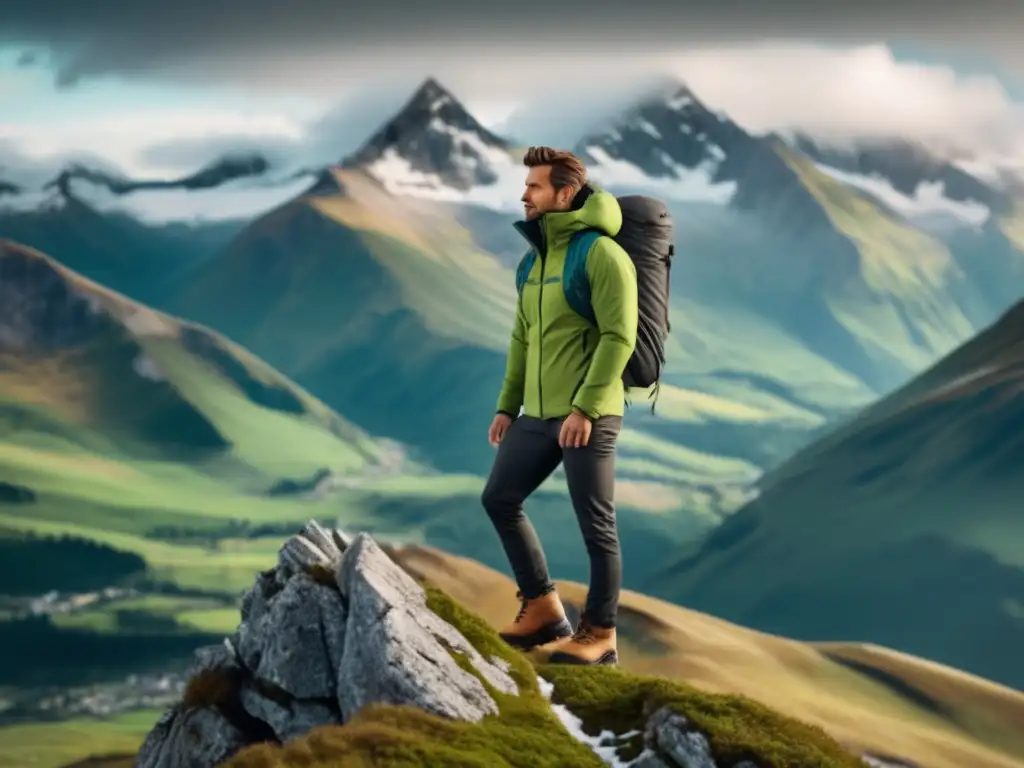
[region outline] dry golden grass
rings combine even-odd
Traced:
[[[73,454],[0,443],[0,464],[11,466],[19,465],[28,469],[44,466],[53,474],[63,473],[74,475],[100,476],[114,478],[132,479],[143,477],[142,473],[129,465],[87,454]]]
[[[237,695],[241,684],[241,675],[235,671],[217,667],[202,670],[189,679],[182,696],[182,704],[185,709],[200,708],[223,708],[231,704]]]
[[[807,644],[742,628],[737,625],[626,590],[622,596],[620,619],[620,652],[623,667],[632,673],[680,679],[709,692],[743,694],[783,714],[820,727],[851,749],[898,756],[935,768],[1021,768],[1024,764],[1024,695],[940,665],[888,651],[849,644]],[[517,608],[512,580],[473,561],[419,546],[391,550],[394,557],[416,576],[426,578],[496,627],[506,624]],[[580,606],[586,591],[582,585],[560,581],[558,588],[566,601]],[[854,660],[890,676],[889,683],[832,659]]]
[[[396,210],[396,202],[385,189],[363,172],[334,169],[332,173],[346,191],[344,195],[335,195],[310,197],[308,201],[312,207],[326,217],[357,231],[372,231],[404,242],[436,260],[444,260],[444,244],[449,248],[453,245],[450,238],[462,232],[465,246],[469,246],[468,235],[462,227],[443,227],[443,238],[437,237],[438,217],[429,200],[403,199],[401,207],[394,216],[388,213]]]
[[[31,362],[0,359],[0,399],[26,407],[35,407],[44,410],[65,421],[82,424],[89,420],[92,395],[89,385],[81,376],[68,371],[61,360],[52,358]]]
[[[996,746],[1014,755],[1024,755],[1024,714],[1021,693],[979,677],[926,660],[876,645],[844,643],[810,643],[812,647],[828,658],[847,663],[854,667],[867,670],[883,679],[891,679],[912,689],[915,695],[939,708],[947,718],[989,745]]]

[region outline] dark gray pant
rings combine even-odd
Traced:
[[[590,559],[590,582],[585,612],[591,623],[601,627],[615,627],[621,580],[621,559],[614,504],[614,466],[616,443],[622,421],[619,416],[602,416],[594,422],[588,446],[560,449],[558,438],[563,419],[540,419],[522,416],[513,422],[499,445],[490,476],[482,495],[482,502],[499,535],[520,591],[525,598],[534,598],[553,590],[543,549],[534,529],[523,510],[523,502],[563,461],[570,496]]]

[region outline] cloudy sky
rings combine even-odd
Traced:
[[[337,0],[177,0],[168,3],[133,0],[4,0],[0,5],[0,166],[19,167],[37,159],[83,158],[111,163],[135,175],[166,175],[189,171],[223,151],[259,147],[284,157],[339,160],[399,105],[428,73],[437,76],[485,123],[526,143],[565,144],[668,76],[684,77],[703,100],[754,130],[798,128],[834,138],[897,134],[976,147],[988,153],[1024,153],[1024,2],[988,0],[956,5],[911,0],[828,3],[768,3],[763,0],[695,0],[679,11],[663,0],[566,0],[555,5],[529,0],[499,5],[452,0],[412,8],[409,0],[376,0],[359,10]]]

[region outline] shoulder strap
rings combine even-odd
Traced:
[[[567,302],[575,312],[596,326],[596,318],[592,309],[589,279],[586,270],[588,256],[593,246],[602,235],[599,231],[588,229],[576,232],[571,239],[565,259],[563,275],[563,288]]]
[[[521,260],[517,268],[516,275],[516,285],[517,293],[521,293],[523,288],[534,265],[537,253],[534,249],[529,249]]]

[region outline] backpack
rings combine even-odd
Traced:
[[[614,239],[630,257],[636,269],[638,294],[638,322],[636,346],[622,376],[626,388],[646,388],[659,383],[665,360],[664,342],[670,332],[669,307],[670,272],[674,251],[674,224],[666,205],[661,201],[650,197],[632,195],[618,198],[623,217],[622,227]],[[596,321],[590,301],[590,287],[586,272],[586,262],[591,248],[598,238],[608,236],[596,230],[589,229],[576,232],[570,242],[566,256],[562,279],[563,290],[568,303],[575,312],[596,326]],[[531,248],[521,261],[516,273],[517,291],[521,292],[538,254]]]

